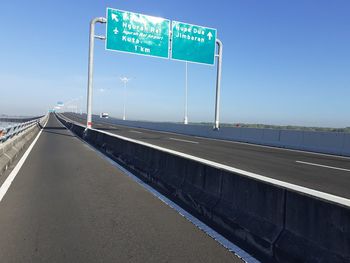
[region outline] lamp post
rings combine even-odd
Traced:
[[[126,77],[121,77],[120,79],[124,84],[124,95],[123,110],[123,120],[126,120],[126,95],[127,97],[126,93],[126,89],[127,83],[131,80],[129,77],[129,79]]]

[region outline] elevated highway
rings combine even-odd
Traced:
[[[349,178],[350,173],[349,158],[345,157],[284,149],[149,130],[108,123],[101,119],[95,119],[93,128],[85,130],[85,119],[76,114],[50,114],[46,124],[36,125],[40,132],[11,172],[7,171],[0,179],[0,254],[3,262],[215,262],[257,262],[256,258],[265,262],[350,262],[350,234],[348,223],[350,219]]]

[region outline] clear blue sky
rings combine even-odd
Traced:
[[[259,0],[191,1],[186,0],[168,1],[161,0],[73,1],[4,0],[1,4],[0,13],[1,20],[0,27],[0,113],[28,115],[44,113],[58,101],[67,101],[81,97],[85,108],[87,77],[88,37],[89,22],[92,17],[104,16],[106,7],[127,10],[210,27],[218,28],[218,36],[224,43],[221,116],[223,122],[234,122],[342,127],[350,125],[350,0],[323,0],[263,1]],[[183,62],[105,51],[103,41],[96,42],[95,64],[94,113],[104,111],[118,117],[122,116],[123,91],[119,77],[125,75],[132,78],[128,86],[127,117],[133,119],[179,121],[183,120],[185,66]],[[189,121],[214,121],[215,67],[189,64]],[[98,25],[98,32],[104,34],[104,25]]]

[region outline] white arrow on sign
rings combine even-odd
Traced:
[[[209,40],[211,40],[211,39],[213,36],[211,32],[210,31],[207,35]]]
[[[111,14],[111,15],[112,20],[116,20],[114,21],[119,22],[118,18],[116,14]]]

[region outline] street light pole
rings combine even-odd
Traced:
[[[129,79],[126,77],[121,77],[120,79],[124,84],[124,96],[123,111],[123,120],[126,120],[126,88],[128,81],[132,80],[130,79]]]
[[[124,81],[124,97],[123,101],[124,99],[123,108],[123,120],[126,120],[126,85],[127,81]]]

